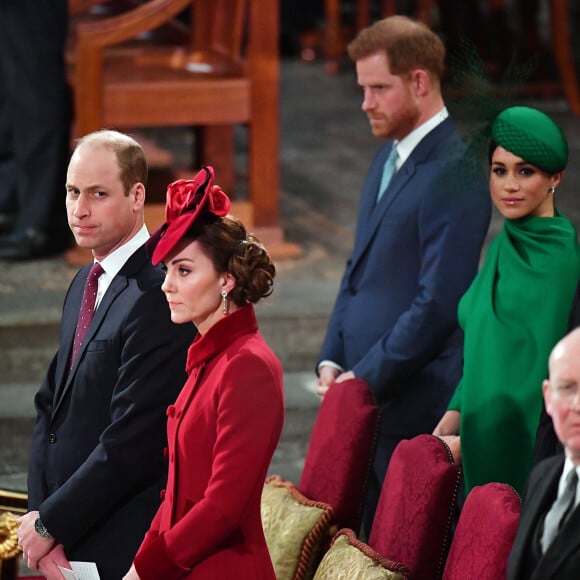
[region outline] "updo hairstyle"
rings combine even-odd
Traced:
[[[268,252],[253,234],[248,234],[246,228],[240,220],[230,215],[223,217],[217,217],[211,214],[206,214],[192,225],[184,237],[188,239],[199,243],[204,253],[209,257],[218,273],[230,273],[236,281],[235,287],[229,292],[228,297],[237,307],[249,303],[256,303],[262,298],[269,296],[273,291],[273,280],[275,276],[275,267]]]

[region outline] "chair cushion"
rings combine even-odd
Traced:
[[[402,564],[394,562],[384,557],[364,543],[358,540],[354,532],[348,529],[341,529],[333,539],[331,547],[322,560],[314,576],[314,580],[405,580],[410,573],[409,569]]]
[[[332,507],[326,503],[311,501],[299,492],[293,484],[274,474],[267,480],[263,490],[261,504],[261,517],[267,544],[276,574],[277,580],[304,580],[311,579],[331,535],[330,528],[333,512]]]
[[[460,482],[460,468],[454,463],[448,445],[437,437],[425,434],[400,442],[393,453],[382,488],[368,543],[380,553],[399,562],[404,562],[410,569],[415,580],[430,580],[441,577],[451,538],[451,528]]]
[[[333,506],[335,520],[338,528],[347,528],[358,530],[362,514],[369,471],[373,461],[377,431],[380,419],[380,409],[375,405],[371,391],[367,383],[359,378],[334,384],[322,401],[310,439],[301,478],[298,487],[302,493],[313,500],[325,502]]]
[[[449,553],[443,577],[444,580],[457,580],[467,578],[478,578],[478,580],[492,580],[506,577],[507,564],[509,556],[517,531],[521,509],[521,500],[516,491],[507,484],[497,483],[489,483],[484,485],[474,487],[468,495],[461,512]]]

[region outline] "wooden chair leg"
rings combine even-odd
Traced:
[[[340,66],[340,60],[344,46],[341,28],[341,11],[340,0],[325,0],[325,13],[324,52],[327,72],[334,74],[338,73]]]
[[[215,172],[215,182],[229,195],[234,197],[235,177],[235,158],[233,132],[234,129],[232,125],[214,125],[208,126],[198,127],[196,131],[196,139],[195,154],[197,165],[213,165]]]
[[[370,21],[370,0],[356,0],[356,31],[358,32],[369,25]]]
[[[576,116],[580,115],[580,90],[572,53],[569,25],[568,10],[568,4],[567,0],[551,0],[550,6],[551,14],[552,44],[554,48],[554,53],[563,85],[564,92],[571,110]]]

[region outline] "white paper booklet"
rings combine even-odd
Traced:
[[[95,562],[89,562],[71,561],[70,563],[72,570],[59,566],[58,567],[66,580],[101,580]]]

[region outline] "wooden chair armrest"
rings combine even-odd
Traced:
[[[191,4],[191,0],[151,0],[122,14],[94,21],[79,23],[76,30],[76,40],[77,48],[89,47],[99,49],[126,41],[157,28],[175,16]]]

